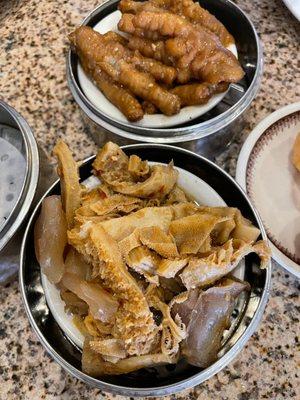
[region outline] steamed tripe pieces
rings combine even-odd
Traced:
[[[300,171],[300,133],[298,133],[297,137],[294,143],[292,151],[292,160],[293,164],[298,171]]]
[[[53,284],[57,284],[67,312],[73,314],[75,324],[85,338],[82,359],[82,370],[94,377],[110,374],[125,374],[142,368],[174,363],[184,356],[190,364],[202,367],[208,366],[217,359],[217,354],[221,347],[224,330],[228,328],[232,309],[240,293],[248,288],[247,282],[239,282],[227,277],[245,256],[251,252],[256,253],[261,261],[261,269],[266,266],[270,258],[270,251],[266,243],[259,239],[260,231],[235,207],[211,207],[194,203],[178,184],[178,171],[171,161],[168,165],[153,164],[133,154],[128,155],[116,144],[109,142],[100,149],[93,163],[94,183],[92,189],[80,184],[76,165],[66,144],[60,142],[58,149],[67,151],[55,151],[60,161],[62,191],[67,201],[63,201],[59,196],[50,196],[43,201],[41,213],[35,225],[35,251],[42,270]],[[67,209],[70,219],[67,225]]]
[[[177,180],[178,173],[171,164],[167,166],[163,165],[156,165],[151,168],[151,172],[147,178],[141,181],[137,181],[132,173],[131,175],[128,170],[129,159],[119,147],[110,142],[108,142],[98,154],[93,164],[96,174],[99,176],[117,192],[128,195],[143,198],[162,198],[168,194],[174,186]]]

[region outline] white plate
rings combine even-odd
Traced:
[[[223,99],[227,92],[228,91],[214,95],[206,104],[197,106],[190,106],[182,108],[180,112],[173,116],[166,116],[162,114],[145,115],[142,120],[131,124],[138,126],[162,128],[185,123],[198,117],[209,111],[219,103]],[[90,102],[100,111],[107,116],[121,123],[129,123],[125,116],[121,113],[119,109],[112,104],[93,83],[84,72],[79,62],[78,65],[78,78],[82,90]],[[124,33],[117,31],[117,25],[121,16],[121,11],[115,11],[104,18],[93,27],[93,29],[103,34],[109,31],[115,31],[124,35]],[[235,45],[231,45],[227,48],[237,57],[237,50]]]
[[[300,21],[300,0],[283,0],[285,4],[287,7],[296,18]]]
[[[245,142],[238,158],[236,178],[237,182],[244,188],[259,212],[265,227],[268,237],[271,242],[272,256],[280,265],[293,274],[300,278],[300,173],[296,171],[291,162],[291,152],[296,136],[300,131],[300,102],[286,106],[273,113],[262,121],[258,125],[251,133]]]
[[[79,330],[74,324],[72,315],[65,312],[64,308],[65,304],[60,297],[60,293],[56,286],[50,283],[45,275],[41,274],[42,283],[47,303],[52,314],[60,327],[64,332],[77,346],[81,348],[83,347],[84,337]],[[226,204],[214,189],[209,186],[206,182],[187,171],[180,168],[176,168],[179,172],[178,185],[188,194],[192,195],[195,200],[201,205],[216,206],[226,206]],[[233,275],[237,278],[242,280],[244,276],[245,263],[242,260],[234,271]],[[94,187],[99,182],[96,177],[92,177],[83,183],[90,188]]]

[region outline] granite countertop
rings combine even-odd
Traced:
[[[56,139],[61,137],[69,144],[78,159],[82,159],[94,153],[97,148],[90,138],[82,116],[67,87],[65,72],[65,57],[67,46],[67,35],[100,0],[0,0],[0,97],[18,110],[27,120],[34,132],[39,144],[49,156]],[[299,282],[274,264],[272,291],[261,325],[242,351],[228,367],[200,386],[171,397],[173,399],[236,399],[240,400],[257,399],[300,399],[299,346]],[[69,375],[48,356],[30,327],[22,303],[17,281],[0,289],[0,399],[60,399],[121,398],[121,396],[113,396],[87,386]],[[261,37],[264,46],[265,69],[261,90],[247,113],[247,125],[230,149],[216,161],[233,173],[236,159],[241,143],[253,127],[268,114],[282,106],[300,100],[300,54],[299,41],[300,25],[280,0],[237,0],[238,4],[249,14]]]

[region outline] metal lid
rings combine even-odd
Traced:
[[[39,170],[39,157],[37,145],[32,132],[25,120],[11,107],[4,102],[0,100],[0,185],[1,189],[0,194],[0,251],[3,249],[16,232],[21,225],[31,205],[37,186]]]

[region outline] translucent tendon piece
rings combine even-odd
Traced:
[[[179,257],[179,255],[176,244],[171,236],[166,234],[162,229],[156,226],[145,227],[140,229],[140,240],[144,245],[153,250],[161,256],[167,258],[174,258]]]
[[[198,253],[200,248],[207,238],[211,233],[217,224],[227,220],[229,218],[223,217],[217,217],[210,214],[204,214],[199,213],[181,218],[171,222],[169,232],[175,239],[178,248],[181,255],[188,254],[194,254]]]
[[[82,255],[77,252],[74,248],[71,248],[68,252],[65,261],[65,271],[76,275],[81,279],[86,280],[88,275],[89,275],[90,267],[85,261]]]
[[[213,15],[208,12],[208,11],[201,7],[199,3],[192,0],[172,0],[168,2],[168,9],[177,14],[181,15],[185,17],[191,22],[195,24],[196,26],[200,25],[206,28],[218,36],[224,47],[228,47],[230,44],[235,43],[233,36],[229,33],[223,24]],[[157,2],[154,0],[154,5]]]
[[[116,375],[123,374],[135,371],[143,368],[152,367],[158,365],[168,364],[176,362],[176,358],[167,356],[167,355],[160,353],[131,357],[121,360],[115,363],[105,362],[101,356],[91,349],[89,344],[90,340],[86,339],[83,349],[82,360],[82,370],[87,374],[96,378],[105,375]]]
[[[99,271],[99,276],[102,282],[103,286],[113,292],[116,299],[120,302],[120,306],[116,315],[116,321],[114,329],[114,337],[125,341],[126,349],[130,355],[137,354],[146,354],[150,349],[156,334],[156,327],[148,305],[144,295],[134,279],[127,270],[116,241],[98,224],[87,227],[87,234],[83,241],[79,233],[75,230],[69,232],[69,240],[72,245]]]
[[[118,212],[129,213],[141,207],[143,203],[141,199],[134,197],[124,195],[116,194],[106,198],[98,201],[89,207],[98,215],[103,215],[108,214],[114,212]]]
[[[34,231],[34,244],[36,257],[40,265],[42,272],[46,275],[50,282],[55,284],[59,282],[65,270],[64,258],[63,257],[65,247],[67,243],[67,224],[65,214],[62,208],[61,200],[60,196],[49,196],[44,199],[42,203],[41,212],[35,224]]]
[[[203,368],[210,366],[217,358],[218,353],[221,347],[221,342],[224,331],[230,326],[230,317],[234,307],[235,301],[242,292],[250,288],[248,283],[225,278],[215,286],[210,288],[205,291],[200,291],[199,297],[196,291],[189,292],[189,298],[183,302],[175,304],[172,308],[172,315],[179,315],[184,320],[187,325],[187,337],[182,344],[182,352],[188,363]]]
[[[58,163],[58,174],[60,177],[60,181],[62,201],[64,211],[65,211],[68,228],[71,228],[74,223],[75,210],[79,208],[81,201],[81,195],[82,189],[79,180],[78,166],[73,158],[70,150],[66,144],[60,139],[55,146],[53,150],[54,155],[57,157]]]
[[[114,321],[115,315],[119,306],[118,302],[114,296],[110,294],[105,290],[97,283],[87,282],[82,279],[76,275],[72,273],[67,272],[63,276],[61,281],[64,287],[71,291],[88,304],[90,313],[94,318],[106,323]]]

